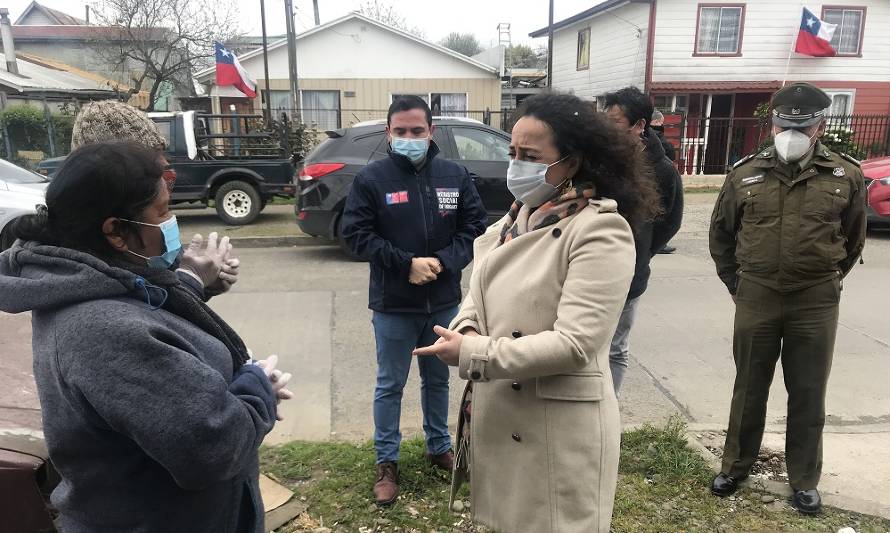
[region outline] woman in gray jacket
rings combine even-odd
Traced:
[[[52,496],[61,532],[263,532],[263,510],[258,487],[258,447],[276,421],[276,398],[289,396],[271,358],[262,365],[252,363],[240,337],[193,292],[185,288],[174,273],[180,250],[178,227],[168,206],[169,194],[156,153],[136,144],[94,144],[73,151],[47,190],[46,205],[13,228],[20,241],[0,256],[0,310],[13,313],[32,311],[34,369],[43,415],[45,437],[50,456],[62,479]]]

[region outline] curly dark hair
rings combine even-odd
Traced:
[[[573,95],[550,92],[526,98],[516,112],[514,121],[526,116],[534,117],[548,125],[554,136],[554,143],[562,157],[576,154],[581,156],[581,165],[574,179],[575,184],[589,182],[594,185],[597,196],[611,198],[617,202],[619,212],[635,229],[653,220],[663,211],[653,172],[638,144],[627,132],[618,130],[602,113],[597,112],[592,104]]]

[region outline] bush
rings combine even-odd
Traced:
[[[39,107],[28,105],[14,105],[0,112],[0,123],[8,134],[11,153],[7,153],[6,142],[0,143],[0,149],[4,158],[19,164],[26,163],[25,167],[31,163],[18,157],[18,151],[40,151],[50,155],[49,131],[45,111]],[[66,154],[70,149],[71,137],[74,120],[74,115],[68,107],[63,107],[60,112],[52,114],[50,118],[54,129],[53,141],[55,146],[56,155]]]

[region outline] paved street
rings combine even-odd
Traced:
[[[282,248],[242,249],[243,273],[233,293],[216,299],[212,305],[237,329],[258,357],[276,352],[283,359],[282,366],[295,374],[292,388],[298,397],[284,406],[285,421],[277,426],[270,442],[294,439],[368,439],[372,431],[371,404],[375,375],[375,356],[367,299],[367,265],[345,261],[336,247],[311,245]],[[694,431],[721,430],[726,422],[734,372],[731,355],[732,303],[715,274],[707,249],[707,224],[715,194],[689,194],[684,228],[672,244],[678,247],[677,254],[655,258],[651,286],[642,301],[632,336],[632,363],[621,402],[624,423],[661,422],[674,413],[682,413]],[[886,392],[886,377],[890,372],[890,331],[883,322],[890,259],[890,233],[872,233],[865,249],[865,264],[857,266],[845,283],[839,331],[828,398],[829,425],[825,441],[826,463],[822,487],[830,504],[834,495],[875,503],[874,508],[890,513],[890,466],[886,451],[890,442],[890,396]],[[30,325],[26,316],[0,315],[0,428],[39,428],[39,412],[30,371]],[[782,449],[786,397],[778,368],[769,409],[767,445]],[[403,429],[416,433],[421,426],[418,377],[413,370],[403,403]],[[456,402],[463,384],[455,376],[452,389],[452,402]]]

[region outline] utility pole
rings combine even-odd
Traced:
[[[313,0],[314,16],[315,25],[318,26],[320,25],[320,17],[318,4],[318,0]]]
[[[297,62],[295,29],[293,17],[294,12],[292,0],[284,0],[286,15],[286,23],[288,47],[289,76],[291,99],[294,111],[293,121],[301,121],[300,112],[300,98],[297,74]]]
[[[267,40],[265,9],[265,0],[260,0],[261,14],[262,39],[265,82],[266,91],[264,96],[266,103],[265,121],[268,123],[273,119],[271,108],[271,91],[269,79]]]
[[[548,35],[548,51],[547,74],[547,84],[548,88],[552,88],[553,84],[552,66],[553,62],[553,35],[554,13],[554,0],[549,0],[549,12]]]

